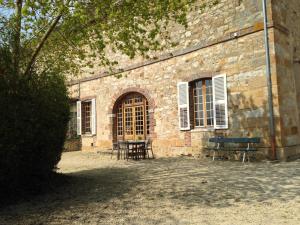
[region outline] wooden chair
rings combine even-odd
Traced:
[[[146,144],[147,143],[143,142],[137,145],[137,158],[140,159],[145,159],[146,157],[146,152],[147,152],[146,148]]]
[[[117,154],[119,154],[119,143],[117,142],[113,142],[113,144],[111,154],[111,159],[115,150],[116,152],[117,150]]]
[[[141,159],[145,159],[146,157],[145,142],[143,141],[131,141],[126,144],[128,144],[127,155],[127,160],[130,159],[137,160]]]
[[[128,142],[126,141],[119,141],[118,143],[119,147],[118,152],[118,159],[122,158],[123,156],[123,159],[127,159],[128,157]]]
[[[145,143],[145,146],[146,154],[149,160],[150,156],[149,153],[150,151],[152,155],[152,159],[156,158],[154,156],[154,154],[152,148],[152,140],[151,139],[147,139]]]
[[[137,145],[134,143],[130,141],[128,142],[127,143],[127,153],[126,157],[127,161],[129,159],[137,159]]]

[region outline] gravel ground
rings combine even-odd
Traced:
[[[221,224],[236,225],[240,224],[271,225],[300,225],[300,161],[276,164],[268,163],[256,163],[244,164],[237,162],[216,161],[202,160],[184,157],[137,161],[118,161],[106,154],[94,152],[71,152],[64,154],[60,163],[58,172],[66,174],[69,180],[67,184],[57,188],[54,192],[34,197],[28,201],[9,206],[0,210],[0,224],[27,224],[47,224],[53,225],[64,224],[68,225],[75,224],[128,224],[132,225],[157,224],[183,225],[188,224],[210,224],[217,225]]]

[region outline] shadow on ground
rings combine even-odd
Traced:
[[[72,210],[74,208],[84,211],[93,204],[101,204],[105,210],[108,206],[104,203],[106,203],[113,198],[122,198],[123,195],[131,191],[132,187],[138,182],[138,176],[132,169],[124,168],[99,168],[101,169],[86,170],[65,175],[58,175],[59,177],[52,185],[56,182],[57,188],[45,188],[45,190],[40,190],[38,194],[34,196],[33,193],[27,193],[27,196],[22,196],[20,201],[15,204],[10,204],[5,207],[2,204],[2,209],[0,209],[0,224],[14,224],[9,222],[12,219],[19,221],[27,221],[23,224],[43,224],[38,221],[42,221],[41,217],[48,216],[54,216],[58,213],[63,211],[67,212]],[[77,216],[71,213],[69,219],[76,219]]]
[[[8,206],[0,211],[0,224],[120,224],[138,224],[140,220],[147,224],[166,224],[166,220],[176,225],[183,217],[189,217],[186,213],[199,212],[203,209],[214,208],[222,209],[236,204],[253,205],[262,203],[269,204],[273,201],[285,203],[291,201],[299,201],[300,191],[300,161],[276,164],[266,163],[255,163],[243,164],[239,162],[213,161],[197,160],[183,157],[129,162],[110,160],[102,157],[95,159],[87,159],[99,163],[99,168],[65,174],[67,181],[50,192],[37,196],[15,205]],[[183,214],[173,215],[176,211]]]
[[[273,200],[279,200],[284,202],[295,199],[300,193],[300,161],[294,162],[277,164],[265,163],[256,163],[244,164],[237,162],[219,161],[221,162],[201,161],[190,159],[161,159],[152,163],[149,169],[151,173],[140,172],[148,175],[144,175],[140,182],[150,183],[151,189],[156,190],[155,194],[161,197],[170,198],[178,203],[188,206],[193,206],[201,204],[214,207],[227,207],[237,202],[254,203]]]

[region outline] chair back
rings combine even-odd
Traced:
[[[145,142],[145,148],[147,149],[152,147],[152,140],[151,139],[147,139]]]
[[[128,142],[126,141],[118,141],[118,145],[120,149],[127,149],[128,145]]]
[[[118,142],[113,142],[113,150],[115,150],[119,149],[119,145]]]

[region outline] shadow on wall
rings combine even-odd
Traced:
[[[234,93],[229,95],[228,102],[229,126],[229,130],[219,130],[215,131],[215,136],[219,136],[219,135],[231,137],[260,137],[261,141],[260,148],[270,148],[270,135],[269,124],[268,107],[266,99],[266,95],[263,89],[258,89],[256,96],[247,96],[242,93]],[[276,138],[277,142],[277,146],[281,139],[278,134]],[[276,133],[279,134],[280,133],[279,126],[276,126]],[[278,124],[279,118],[275,118],[275,123]]]
[[[213,144],[208,142],[209,138],[217,136],[232,137],[257,137],[261,138],[261,142],[258,147],[261,149],[259,158],[265,158],[271,156],[270,147],[270,137],[268,105],[266,100],[267,96],[264,89],[262,88],[256,90],[254,94],[252,94],[254,90],[250,90],[251,94],[246,91],[242,93],[240,92],[228,93],[228,110],[229,128],[222,130],[217,130],[205,132],[201,133],[201,147],[204,148],[208,146],[212,147]],[[277,146],[280,146],[281,140],[279,122],[280,124],[280,119],[277,117],[275,117],[276,131],[276,140]]]

